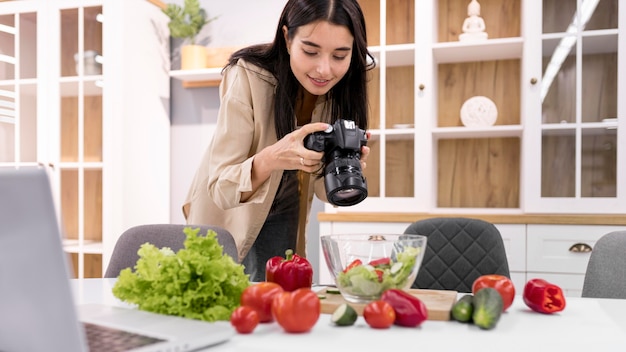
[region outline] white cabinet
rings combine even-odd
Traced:
[[[155,6],[144,0],[59,0],[55,1],[34,0],[26,1],[4,2],[0,4],[0,92],[8,92],[14,102],[0,102],[11,107],[0,123],[0,133],[11,138],[2,139],[0,163],[11,166],[39,163],[48,166],[63,231],[65,250],[71,254],[76,277],[97,277],[102,275],[118,236],[129,227],[140,224],[169,222],[170,147],[169,141],[169,35],[166,16]]]
[[[567,295],[580,296],[588,261],[596,241],[604,234],[614,231],[624,231],[626,227],[620,226],[552,225],[527,225],[527,278],[540,277],[558,284],[565,290]]]
[[[372,150],[366,171],[369,197],[356,206],[339,208],[327,204],[325,212],[486,212],[495,214],[518,213],[626,213],[626,176],[626,159],[616,157],[626,153],[626,119],[619,118],[625,111],[617,98],[626,87],[624,61],[617,60],[617,54],[626,42],[623,32],[626,9],[616,0],[583,1],[571,0],[479,0],[489,39],[482,41],[458,41],[467,12],[468,0],[361,0],[367,24],[369,48],[377,57],[377,68],[372,72],[369,84],[371,113],[370,126],[372,137],[368,143]],[[497,105],[497,119],[493,125],[464,126],[459,111],[469,99],[477,96],[487,97]],[[574,42],[571,50],[566,50],[563,65],[547,65],[553,57],[559,57],[558,44]]]

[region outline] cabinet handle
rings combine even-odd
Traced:
[[[580,252],[585,253],[590,252],[592,251],[592,247],[585,243],[574,243],[569,249],[570,252],[575,252],[573,253]]]
[[[424,84],[420,84],[418,87],[420,91],[423,91],[425,89],[425,85]]]
[[[533,85],[535,85],[537,82],[538,81],[537,78],[533,77],[532,79],[531,77],[530,83]]]

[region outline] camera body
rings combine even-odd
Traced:
[[[326,130],[309,134],[304,138],[304,145],[307,149],[324,152],[324,182],[328,201],[332,204],[338,206],[349,206],[357,204],[367,197],[367,184],[362,172],[360,161],[361,153],[361,147],[367,145],[367,139],[365,131],[359,128],[354,121],[339,119]]]

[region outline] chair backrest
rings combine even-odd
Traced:
[[[427,235],[427,246],[422,264],[412,288],[454,290],[461,292],[471,292],[473,281],[480,276],[488,274],[498,274],[510,277],[508,262],[501,234],[493,224],[479,219],[456,217],[436,217],[417,221],[408,226],[404,233]]]
[[[226,230],[220,227],[204,225],[164,224],[147,224],[129,228],[121,235],[117,241],[108,265],[104,275],[105,278],[114,278],[118,276],[121,270],[134,267],[139,257],[137,253],[142,244],[149,242],[158,248],[169,247],[175,252],[184,247],[184,243],[186,236],[183,231],[184,227],[200,228],[199,235],[205,235],[209,229],[217,232],[217,240],[223,247],[224,253],[230,256],[236,261],[238,257],[236,246],[231,234]]]
[[[595,244],[591,252],[584,280],[582,292],[582,297],[611,298],[617,298],[626,299],[626,231],[615,231],[603,235]]]

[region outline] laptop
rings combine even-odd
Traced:
[[[68,352],[105,351],[191,351],[205,348],[228,341],[234,334],[234,330],[228,322],[207,322],[146,312],[130,307],[101,305],[97,304],[75,305],[69,280],[70,276],[68,257],[63,250],[60,230],[58,224],[48,176],[44,168],[37,167],[0,167],[0,351],[15,352],[63,351]],[[111,331],[115,335],[121,334],[126,336],[126,340],[140,340],[140,347],[117,346],[117,342],[106,340],[103,347],[97,347],[95,336],[110,335]]]

